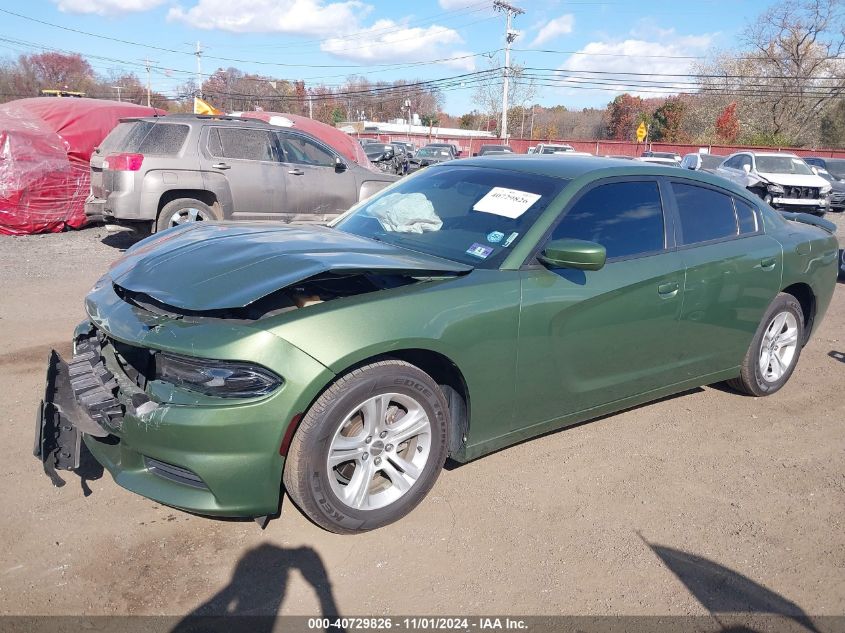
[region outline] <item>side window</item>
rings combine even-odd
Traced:
[[[747,155],[743,155],[739,157],[739,164],[738,168],[743,169],[745,165],[753,168],[752,161],[751,157]]]
[[[213,155],[218,148],[214,147],[212,140],[216,129],[222,155],[226,158],[261,161],[276,161],[276,154],[271,133],[265,130],[221,127],[211,129],[209,141],[209,149]]]
[[[178,154],[187,138],[190,128],[186,125],[182,125],[157,123],[149,132],[141,143],[138,151],[143,154],[162,155],[174,155]]]
[[[740,234],[754,233],[758,231],[758,221],[756,212],[749,204],[734,197],[734,201]]]
[[[224,156],[219,134],[218,128],[212,127],[209,131],[207,143],[207,148],[210,154],[215,157],[222,157]]]
[[[335,162],[334,156],[318,145],[306,137],[295,135],[280,134],[279,139],[282,149],[284,162],[294,163],[318,166],[334,166]]]
[[[659,251],[664,248],[664,221],[660,195],[657,183],[652,181],[610,183],[599,186],[589,191],[571,207],[553,233],[552,239],[572,238],[596,242],[606,247],[608,258],[624,257]]]
[[[680,222],[681,244],[687,245],[735,236],[738,234],[737,222],[732,199],[729,195],[723,194],[714,190],[694,185],[673,182],[671,186],[674,193]]]

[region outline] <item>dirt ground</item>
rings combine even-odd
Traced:
[[[845,284],[839,284],[826,319],[805,350],[791,382],[773,398],[755,399],[708,387],[530,441],[444,472],[430,495],[410,516],[391,526],[358,537],[338,536],[317,529],[285,498],[282,515],[263,531],[252,522],[207,519],[170,509],[126,491],[91,467],[87,483],[71,473],[64,488],[53,488],[31,453],[36,405],[43,391],[45,362],[51,346],[68,353],[71,330],[83,316],[82,297],[131,240],[98,228],[65,234],[0,239],[0,420],[4,430],[0,485],[0,603],[1,614],[169,614],[238,612],[252,614],[571,614],[680,615],[749,610],[845,616]],[[845,243],[845,218],[835,217]]]

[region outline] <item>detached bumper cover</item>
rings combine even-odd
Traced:
[[[138,390],[122,401],[118,397],[122,381],[107,367],[100,353],[99,342],[95,336],[83,336],[76,340],[76,352],[69,364],[53,349],[48,360],[45,395],[38,407],[34,455],[42,461],[45,472],[57,487],[65,483],[56,470],[73,470],[79,467],[82,435],[103,438],[122,429],[125,415],[156,408],[156,404]]]
[[[77,400],[71,379],[72,369],[54,349],[49,356],[46,382],[45,395],[39,406],[36,421],[34,455],[42,462],[44,470],[55,486],[63,486],[65,482],[58,474],[56,470],[73,470],[79,467],[82,432],[97,437],[105,437],[110,433],[101,426]]]

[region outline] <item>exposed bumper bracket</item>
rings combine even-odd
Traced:
[[[97,437],[104,437],[110,434],[99,425],[77,401],[71,384],[69,367],[55,350],[52,350],[49,357],[44,399],[40,403],[36,420],[34,454],[42,463],[45,472],[55,486],[60,487],[66,483],[58,474],[56,470],[73,470],[79,467],[82,432]]]

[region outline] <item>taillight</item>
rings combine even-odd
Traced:
[[[107,155],[103,162],[103,168],[107,170],[118,171],[137,171],[141,168],[144,158],[142,154],[132,153],[119,153]]]

